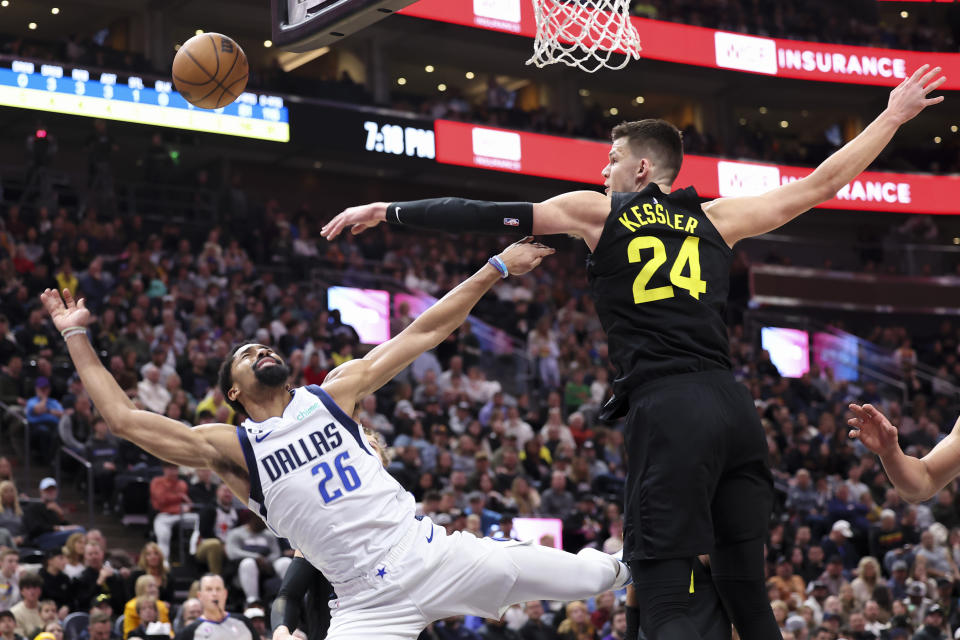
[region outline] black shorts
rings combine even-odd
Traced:
[[[625,560],[670,559],[710,553],[715,544],[739,542],[765,536],[774,497],[765,436],[748,390],[727,371],[712,371],[671,376],[645,384],[631,394],[625,434],[628,459],[628,471],[625,504]]]

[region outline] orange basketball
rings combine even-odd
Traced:
[[[248,63],[246,55],[237,43],[229,37],[216,33],[204,33],[190,38],[179,48],[173,62],[172,71],[173,82],[181,95],[190,103],[199,108],[212,109],[223,107],[233,102],[245,89],[248,78]]]

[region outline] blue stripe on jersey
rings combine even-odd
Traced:
[[[264,506],[264,497],[256,459],[248,436],[244,428],[237,426],[236,428],[237,434],[244,456],[248,470],[250,489],[250,497],[260,505],[261,515],[266,516],[266,510]]]
[[[348,431],[354,438],[362,449],[369,454],[374,455],[368,448],[365,436],[362,434],[360,426],[341,409],[333,400],[327,392],[322,389],[319,385],[308,385],[304,388],[320,398],[327,409]]]

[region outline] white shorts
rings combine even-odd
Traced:
[[[457,615],[472,615],[487,618],[499,618],[511,603],[505,601],[521,570],[506,552],[507,548],[530,543],[492,540],[458,532],[448,536],[443,526],[435,525],[426,517],[421,520],[415,520],[405,536],[382,561],[366,575],[334,586],[336,597],[330,601],[332,618],[327,640],[356,640],[374,638],[385,640],[415,639],[430,622]]]

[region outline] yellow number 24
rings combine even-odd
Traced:
[[[706,292],[706,282],[701,279],[701,273],[699,249],[699,237],[689,235],[684,241],[669,273],[671,284],[648,289],[647,287],[655,272],[667,262],[666,249],[661,239],[651,236],[641,236],[633,239],[629,244],[627,250],[629,262],[634,263],[644,262],[641,251],[645,249],[653,249],[653,257],[644,263],[632,286],[635,305],[674,297],[674,286],[688,291],[693,298],[698,299],[700,295]],[[684,277],[683,272],[686,267],[690,274]]]

